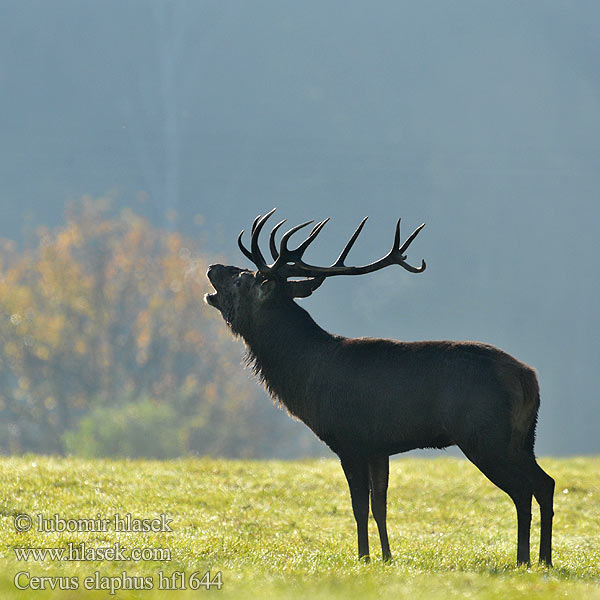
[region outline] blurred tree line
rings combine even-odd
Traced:
[[[157,229],[142,217],[126,209],[114,215],[107,201],[87,199],[68,207],[65,225],[52,232],[42,227],[24,250],[11,240],[0,241],[0,452],[72,453],[87,456],[142,456],[162,458],[192,453],[243,457],[288,456],[315,452],[316,446],[269,402],[240,366],[243,351],[214,311],[205,306],[203,298],[208,286],[204,275],[210,258],[178,233]]]

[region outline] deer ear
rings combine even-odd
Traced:
[[[288,281],[287,284],[288,293],[293,298],[304,298],[310,296],[324,281],[326,277],[317,277],[296,281]]]

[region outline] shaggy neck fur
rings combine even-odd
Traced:
[[[311,405],[311,399],[307,394],[307,385],[317,374],[326,354],[330,353],[336,339],[316,324],[307,312],[290,299],[273,305],[240,333],[247,345],[247,361],[273,397],[280,401],[290,412],[311,427],[317,407]]]

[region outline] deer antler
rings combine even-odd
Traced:
[[[309,221],[295,226],[282,235],[278,250],[275,241],[275,235],[277,231],[286,220],[279,222],[270,233],[269,245],[274,261],[271,265],[267,264],[259,248],[258,239],[263,226],[276,209],[272,210],[264,216],[259,215],[254,222],[252,228],[250,252],[242,243],[243,229],[238,238],[238,245],[245,256],[255,264],[260,272],[266,276],[275,276],[285,279],[292,277],[318,278],[321,283],[324,278],[339,275],[360,275],[376,271],[395,264],[399,265],[411,272],[416,273],[423,272],[426,268],[426,264],[423,259],[420,268],[408,264],[404,253],[421,230],[426,224],[420,225],[407,239],[400,247],[400,219],[397,221],[394,240],[392,248],[387,255],[372,263],[362,266],[348,266],[344,264],[347,256],[363,228],[368,217],[363,219],[347,243],[337,259],[331,266],[325,267],[308,264],[301,260],[307,248],[314,240],[329,220],[328,218],[315,224],[306,239],[296,249],[289,249],[288,244],[289,240],[293,234],[315,221]]]

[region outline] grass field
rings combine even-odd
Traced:
[[[600,458],[543,459],[539,462],[556,480],[554,544],[554,569],[516,567],[516,514],[510,499],[491,484],[467,461],[446,457],[436,459],[402,458],[391,462],[388,527],[394,561],[383,564],[375,524],[370,520],[371,564],[359,564],[356,558],[355,528],[346,483],[336,460],[250,462],[201,459],[166,461],[95,461],[28,456],[1,460],[3,494],[0,503],[1,565],[0,598],[108,598],[111,585],[117,598],[201,598],[207,595],[231,598],[453,598],[600,598]],[[70,548],[87,560],[59,560],[58,555],[25,559],[23,548]],[[536,557],[539,537],[539,512],[535,503],[532,530],[532,557]],[[85,519],[96,519],[96,531],[39,531],[40,525],[47,529],[85,527]],[[51,583],[78,587],[70,591],[51,591]],[[141,548],[139,560],[127,560],[133,548]],[[214,584],[209,591],[203,587],[207,570]],[[166,591],[167,584],[180,587],[183,580],[188,590]],[[152,588],[135,591],[117,590],[125,585]],[[132,531],[143,526],[161,531]],[[102,557],[98,548],[109,548]],[[218,591],[219,573],[223,586]]]

